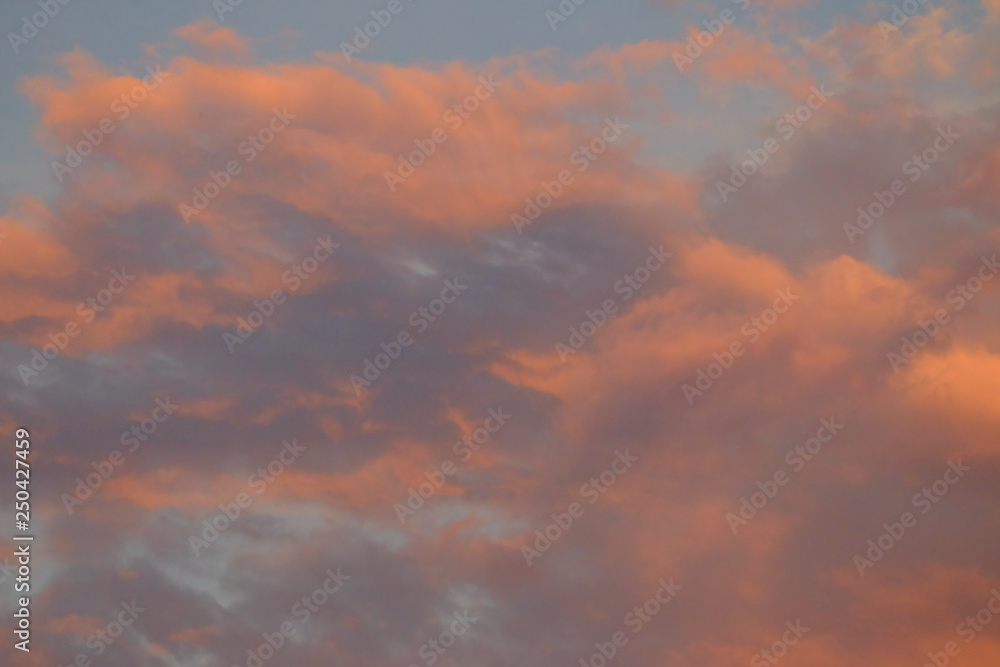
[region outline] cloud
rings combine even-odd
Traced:
[[[959,27],[947,6],[913,19],[889,52],[874,25],[847,21],[807,39],[777,41],[767,23],[731,29],[690,73],[658,82],[673,122],[725,122],[736,107],[746,145],[676,144],[700,156],[687,171],[655,148],[666,105],[637,102],[681,38],[606,48],[580,56],[549,50],[489,60],[345,66],[337,51],[293,62],[261,62],[242,34],[206,21],[179,28],[177,53],[159,64],[168,75],[121,119],[111,106],[148,76],[106,65],[81,49],[61,56],[57,72],[23,79],[20,90],[38,111],[35,137],[59,160],[107,116],[116,125],[44,203],[25,196],[0,221],[3,357],[4,424],[29,424],[43,470],[35,501],[45,533],[44,577],[33,608],[48,638],[36,662],[70,662],[124,600],[149,607],[101,664],[239,664],[286,620],[298,631],[268,664],[419,664],[421,646],[442,634],[452,613],[468,610],[478,619],[441,661],[563,663],[584,660],[671,576],[684,587],[621,651],[621,664],[715,665],[747,660],[781,639],[788,621],[802,620],[811,630],[788,654],[813,666],[865,660],[895,667],[942,646],[996,584],[989,555],[997,475],[997,283],[990,282],[898,371],[888,357],[970,277],[996,244],[991,174],[997,160],[996,107],[975,85],[944,107],[932,85],[970,67],[989,80],[974,51],[995,26]],[[761,145],[779,116],[821,79],[837,89],[836,97],[725,203],[715,187],[747,147]],[[863,579],[851,560],[959,457],[972,469]],[[843,230],[944,124],[964,135],[853,245]],[[307,447],[197,556],[189,544],[294,438]],[[165,396],[180,405],[69,515],[63,501],[139,428]],[[17,371],[70,320],[82,330],[27,386]],[[499,405],[514,417],[466,462],[452,448]],[[448,460],[457,466],[415,516],[402,525],[394,508]],[[576,501],[584,510],[529,568],[521,551]],[[124,266],[136,279],[89,322],[76,310]],[[304,623],[292,610],[340,566],[349,582]],[[727,518],[780,470],[789,479],[735,534]],[[800,471],[788,461],[826,418],[845,425]],[[393,189],[384,175],[430,140],[435,150]],[[602,475],[624,449],[639,460],[611,484]],[[436,311],[446,279],[469,286],[457,300]],[[350,379],[389,354],[369,386],[358,392]],[[985,636],[967,652],[973,666],[994,644]],[[338,249],[310,268],[318,238]],[[540,210],[519,230],[511,221],[533,202]],[[254,328],[231,352],[223,336]],[[646,259],[661,248],[671,256],[653,271]],[[606,131],[618,118],[629,126],[613,142]],[[888,104],[871,104],[878,86],[887,87]],[[403,331],[414,343],[389,353]],[[553,194],[563,169],[574,177]]]

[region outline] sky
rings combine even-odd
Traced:
[[[0,503],[6,523],[0,557],[0,664],[34,667],[508,666],[734,667],[746,665],[994,667],[1000,654],[1000,511],[1000,279],[1000,125],[1000,2],[733,0],[693,2],[367,0],[354,2],[7,0],[0,11],[0,430],[7,435]],[[15,527],[17,452],[31,465],[29,527]],[[19,587],[14,535],[31,532],[30,586]],[[30,609],[30,643],[15,633],[20,608]]]

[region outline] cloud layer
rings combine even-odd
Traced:
[[[209,20],[181,27],[135,72],[105,63],[81,49],[61,55],[53,73],[23,78],[19,90],[38,112],[33,137],[51,152],[57,196],[48,201],[24,193],[0,219],[3,426],[31,430],[40,546],[33,594],[38,646],[17,665],[70,664],[80,653],[103,665],[270,665],[591,664],[623,634],[610,663],[688,667],[764,664],[763,649],[807,665],[919,665],[954,640],[967,667],[993,666],[1000,649],[995,626],[960,635],[997,589],[1000,361],[996,166],[1000,157],[996,66],[1000,5],[929,5],[894,31],[888,9],[865,22],[841,16],[815,36],[787,37],[789,3],[751,10],[679,72],[675,57],[704,26],[689,26],[672,38],[572,54],[549,48],[476,62],[348,63],[336,48],[303,61],[271,62],[256,56],[256,40]],[[113,642],[93,638],[132,600],[143,609]]]

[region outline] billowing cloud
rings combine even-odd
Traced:
[[[39,543],[33,607],[39,644],[26,661],[7,644],[0,654],[24,664],[71,664],[79,653],[102,665],[484,664],[758,665],[788,653],[788,663],[914,665],[956,641],[965,665],[985,666],[997,650],[992,625],[968,637],[968,624],[1000,585],[995,570],[999,342],[996,195],[995,2],[974,25],[952,3],[925,10],[883,37],[877,19],[842,17],[802,38],[777,39],[774,7],[728,28],[686,69],[674,62],[692,31],[574,54],[552,48],[473,60],[348,63],[336,48],[297,59],[262,59],[265,40],[206,19],[180,27],[147,51],[159,60],[127,68],[77,48],[18,85],[38,116],[33,136],[51,155],[53,197],[20,196],[0,220],[3,425],[31,429]]]

